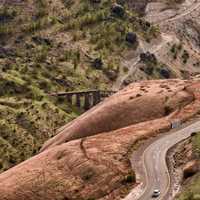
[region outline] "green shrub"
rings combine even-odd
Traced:
[[[7,36],[11,35],[13,31],[11,27],[7,25],[4,25],[0,24],[0,40],[6,37]]]
[[[122,184],[126,184],[133,183],[136,181],[135,173],[131,173],[129,174],[122,180]]]
[[[15,18],[17,14],[17,12],[14,8],[6,6],[2,6],[1,8],[0,6],[0,23],[6,23],[6,22]]]
[[[190,56],[188,52],[185,50],[184,51],[182,55],[183,63],[186,64]]]
[[[47,8],[48,6],[46,0],[36,0],[36,8],[37,6],[35,17],[38,18],[38,19],[43,17],[47,15]]]
[[[44,62],[47,58],[48,52],[48,47],[47,46],[42,46],[42,48],[37,50],[39,51],[36,52],[35,62],[36,61],[38,63]]]
[[[74,3],[74,1],[72,0],[62,0],[62,1],[65,6],[65,7],[69,9]]]

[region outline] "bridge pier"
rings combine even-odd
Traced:
[[[68,94],[67,96],[67,100],[71,105],[72,103],[72,98],[73,94]]]
[[[101,100],[109,96],[115,92],[113,91],[95,90],[89,90],[89,91],[71,92],[57,93],[51,94],[51,96],[55,96],[66,97],[67,100],[69,104],[73,105],[73,104],[78,107],[87,110],[99,103]],[[84,102],[82,106],[82,97]]]
[[[93,106],[94,106],[100,102],[101,100],[101,96],[100,91],[97,91],[93,92]]]
[[[81,94],[76,94],[76,105],[79,109],[81,106]]]
[[[89,93],[86,93],[85,96],[84,109],[86,110],[90,109],[91,103],[90,99],[91,100]]]

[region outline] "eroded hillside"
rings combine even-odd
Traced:
[[[1,176],[4,184],[8,186],[13,185],[9,190],[1,185],[2,194],[8,194],[10,199],[22,198],[45,199],[50,199],[53,191],[56,199],[74,199],[110,199],[116,193],[120,193],[122,197],[126,193],[125,188],[135,183],[134,172],[130,172],[130,164],[126,156],[132,146],[138,139],[142,139],[170,126],[168,115],[174,112],[184,120],[190,117],[199,110],[199,105],[193,94],[194,88],[187,88],[192,82],[188,81],[144,82],[128,87],[80,117],[74,121],[84,110],[71,105],[65,98],[49,96],[50,93],[87,89],[109,89],[117,90],[132,82],[149,79],[166,79],[179,77],[189,79],[200,72],[199,41],[199,11],[200,3],[196,0],[158,0],[154,1],[138,0],[134,1],[86,0],[0,0],[0,145],[0,173],[36,154],[47,139],[52,138],[46,142],[42,149],[43,153]],[[21,178],[12,175],[30,167],[33,171],[27,171]],[[70,166],[64,166],[66,160],[73,159]],[[33,177],[31,185],[27,184],[27,176]],[[107,133],[83,139],[79,138],[98,134],[103,132]],[[45,188],[44,193],[38,195],[38,191]],[[195,187],[199,190],[197,177]],[[162,123],[163,127],[157,127],[157,123]],[[84,162],[76,164],[76,159]],[[56,171],[52,179],[48,177]],[[12,193],[19,190],[15,197]],[[99,158],[95,158],[98,151]],[[47,167],[49,161],[53,163]],[[42,163],[33,163],[38,160]]]
[[[1,116],[0,125],[2,129],[1,139],[2,151],[8,152],[1,159],[1,171],[5,170],[36,153],[46,139],[54,135],[57,128],[78,116],[83,111],[71,105],[63,98],[52,98],[47,95],[58,92],[87,89],[111,89],[116,90],[133,81],[148,79],[183,77],[188,78],[199,71],[199,55],[195,51],[198,41],[198,21],[198,2],[171,1],[129,1],[91,0],[83,1],[79,0],[33,1],[29,0],[23,1],[6,0],[0,2],[0,66],[1,70],[0,85],[0,102]],[[182,26],[186,27],[188,35],[183,35]],[[165,13],[175,13],[173,16]],[[194,17],[190,17],[193,12]],[[158,23],[157,19],[162,19]]]
[[[0,139],[1,150],[0,167],[1,172],[28,158],[36,153],[45,140],[53,136],[57,128],[78,116],[83,111],[68,104],[65,98],[57,98],[49,97],[48,94],[59,92],[87,89],[109,89],[118,76],[120,59],[125,54],[130,51],[134,52],[138,45],[137,38],[139,36],[149,40],[158,34],[157,29],[141,19],[136,11],[130,10],[126,2],[119,2],[120,5],[108,0],[98,1],[84,1],[74,0],[66,1],[62,0],[50,1],[32,0],[20,1],[9,0],[5,1],[0,1],[0,68],[1,72],[0,79],[0,126],[1,130]]]
[[[129,188],[135,186],[135,175],[129,161],[130,152],[137,146],[137,141],[146,139],[168,130],[171,128],[171,123],[178,118],[183,122],[196,115],[200,110],[199,93],[196,89],[200,85],[199,81],[169,80],[157,81],[146,81],[139,83],[133,84],[109,98],[72,122],[62,128],[60,133],[44,145],[43,152],[0,175],[0,189],[1,195],[0,199],[6,199],[10,200],[21,199],[77,199],[83,200],[88,199],[120,199],[127,194]],[[154,110],[152,110],[152,102],[154,105]],[[108,123],[102,123],[106,120]]]
[[[144,19],[151,23],[153,25],[159,27],[160,37],[154,39],[150,42],[140,40],[140,44],[138,48],[138,52],[127,57],[122,61],[121,66],[128,67],[128,73],[121,72],[121,76],[117,80],[116,88],[120,88],[122,85],[131,83],[133,81],[148,79],[167,78],[172,77],[186,78],[186,79],[190,78],[194,75],[198,74],[200,70],[199,65],[199,61],[200,57],[199,52],[199,8],[200,6],[199,1],[193,0],[181,1],[183,0],[160,0],[156,1],[152,0],[153,1],[142,1],[144,6]]]

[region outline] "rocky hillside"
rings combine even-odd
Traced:
[[[146,81],[139,83],[133,84],[109,98],[72,122],[60,129],[60,133],[46,143],[43,147],[43,152],[32,158],[5,172],[0,175],[0,187],[1,199],[13,200],[20,199],[40,200],[45,199],[49,200],[56,199],[77,199],[84,200],[93,199],[97,200],[116,199],[120,199],[127,194],[129,188],[134,186],[135,182],[135,175],[129,161],[130,152],[137,147],[138,141],[144,140],[170,129],[172,121],[178,118],[183,122],[200,112],[200,105],[199,92],[195,89],[200,86],[200,81],[167,80],[162,81]],[[151,107],[154,103],[154,108]]]
[[[183,174],[183,186],[181,192],[177,195],[176,199],[181,200],[185,200],[190,199],[192,200],[199,199],[200,195],[200,175],[199,171],[200,169],[199,165],[200,159],[200,134],[198,133],[193,133],[193,136],[184,146],[183,152],[186,154],[181,153],[178,154],[182,156],[180,157],[179,157],[179,161],[178,165],[182,168]],[[185,155],[186,162],[183,162],[185,159],[180,159],[181,157],[184,158]]]
[[[165,33],[168,37],[172,39],[169,44],[168,47],[166,46],[157,54],[157,58],[161,58],[164,63],[168,64],[168,66],[172,66],[172,70],[175,70],[178,76],[183,76],[188,78],[192,75],[199,73],[199,61],[200,57],[199,40],[199,33],[200,29],[199,22],[199,11],[200,5],[199,1],[191,0],[186,1],[151,1],[146,7],[146,12],[145,19],[149,21],[154,24],[158,24],[160,28],[160,33]],[[199,171],[199,162],[195,162],[199,159],[198,148],[199,150],[199,137],[196,135],[190,144],[192,147],[190,161],[186,166],[182,166],[183,171],[188,169],[190,171],[195,170],[190,174],[192,178],[190,177],[183,181],[184,186],[182,190],[183,194],[178,195],[177,199],[185,200],[188,199],[199,199],[200,184],[199,183],[200,178],[199,173],[195,173]]]
[[[104,132],[112,133],[104,136],[94,136],[86,141],[88,148],[98,152],[106,149],[109,154],[115,153],[121,155],[119,161],[123,167],[114,171],[100,162],[100,167],[96,170],[96,165],[100,161],[89,161],[89,166],[95,167],[95,173],[103,174],[99,181],[106,187],[99,191],[94,191],[94,188],[84,189],[82,180],[86,181],[92,175],[86,173],[86,180],[82,176],[82,171],[69,176],[71,168],[68,166],[67,176],[75,180],[75,188],[69,186],[68,178],[64,184],[62,179],[60,184],[66,186],[71,190],[66,193],[77,198],[90,198],[106,199],[113,190],[115,194],[115,188],[121,188],[120,184],[134,182],[134,174],[129,174],[129,162],[123,156],[129,148],[140,136],[127,135],[123,144],[117,141],[112,137],[114,133],[121,135],[121,128],[132,125],[138,127],[138,122],[155,123],[151,121],[168,115],[180,105],[182,107],[193,102],[193,96],[183,89],[191,82],[183,81],[155,82],[145,82],[133,85],[113,96],[112,100],[107,100],[88,113],[69,124],[64,125],[85,111],[69,104],[65,98],[49,96],[50,93],[89,89],[109,89],[117,90],[132,82],[141,80],[179,78],[190,79],[200,72],[199,35],[200,31],[199,18],[200,3],[195,0],[137,0],[133,1],[115,0],[13,0],[0,0],[0,139],[0,173],[36,154],[47,139],[42,151],[58,145],[56,152],[64,149],[72,156],[71,148],[78,154],[73,156],[78,159],[89,159],[81,138]],[[42,153],[40,157],[36,155],[36,160],[54,160],[55,154],[51,150],[49,155]],[[182,115],[186,118],[198,111],[198,105],[195,112],[193,108]],[[92,140],[107,141],[107,146],[96,145]],[[113,180],[112,187],[106,185],[110,173]],[[49,173],[60,167],[53,164],[49,168]],[[109,155],[106,159],[116,164],[115,158]],[[34,167],[42,169],[47,165],[40,163]],[[16,170],[23,170],[26,164],[22,164]],[[61,144],[74,139],[78,139],[62,146]],[[43,173],[40,169],[38,176],[43,179]],[[184,90],[172,97],[176,90]],[[49,199],[46,192],[41,198]],[[61,178],[60,174],[55,174],[56,180]],[[10,180],[17,185],[20,180]],[[79,166],[73,159],[72,166]],[[110,143],[117,147],[111,149]],[[157,104],[157,109],[150,110]],[[31,167],[34,161],[30,160],[30,165]],[[122,184],[122,194],[125,189]],[[55,194],[59,193],[61,185]],[[141,125],[145,130],[146,124]],[[105,158],[102,153],[101,161]],[[69,159],[68,154],[64,159]],[[24,175],[25,182],[27,174]],[[67,199],[72,197],[61,197]],[[11,199],[16,197],[11,195]],[[61,169],[60,173],[64,173]]]
[[[138,45],[138,37],[142,37],[145,40],[150,40],[158,35],[157,29],[142,19],[137,11],[131,10],[126,2],[113,2],[109,0],[85,0],[58,0],[54,1],[44,0],[8,0],[4,1],[0,1],[0,107],[0,144],[1,148],[0,167],[1,172],[35,154],[46,139],[50,138],[55,134],[55,130],[62,125],[78,116],[83,111],[68,104],[67,100],[63,98],[48,97],[50,93],[87,89],[105,89],[110,88],[117,78],[120,66],[120,59],[128,52],[134,52]]]
[[[199,4],[186,5],[181,1],[166,0],[158,2],[146,1],[137,1],[83,0],[58,0],[54,1],[44,0],[25,0],[7,0],[0,2],[0,68],[1,72],[0,79],[0,125],[1,129],[0,142],[2,151],[7,153],[0,160],[0,171],[3,171],[36,153],[45,140],[53,136],[59,127],[75,118],[84,111],[69,105],[65,98],[51,98],[48,94],[59,92],[87,89],[112,89],[117,90],[130,82],[139,80],[180,77],[188,78],[199,71],[198,62],[199,57],[190,46],[198,43],[198,28],[197,23],[190,15]],[[189,24],[192,29],[187,37],[183,36],[182,27]],[[177,17],[182,12],[184,6],[183,17],[174,18],[168,13],[175,12]],[[165,17],[161,24],[154,19],[161,19]],[[177,20],[178,25],[172,25]],[[167,19],[172,18],[172,22]]]
[[[200,5],[198,1],[192,0],[155,0],[150,1],[142,1],[144,13],[142,18],[154,25],[159,27],[160,36],[153,40],[147,42],[143,40],[140,40],[137,52],[126,57],[121,63],[124,68],[128,68],[128,73],[120,72],[120,76],[117,81],[116,88],[120,88],[123,84],[128,84],[134,81],[148,79],[167,78],[172,77],[187,78],[187,79],[200,72],[199,63],[200,56],[199,51],[199,9]],[[138,2],[137,0],[132,2]]]

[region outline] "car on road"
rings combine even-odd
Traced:
[[[160,190],[159,189],[155,189],[152,194],[152,197],[155,198],[160,196]]]

